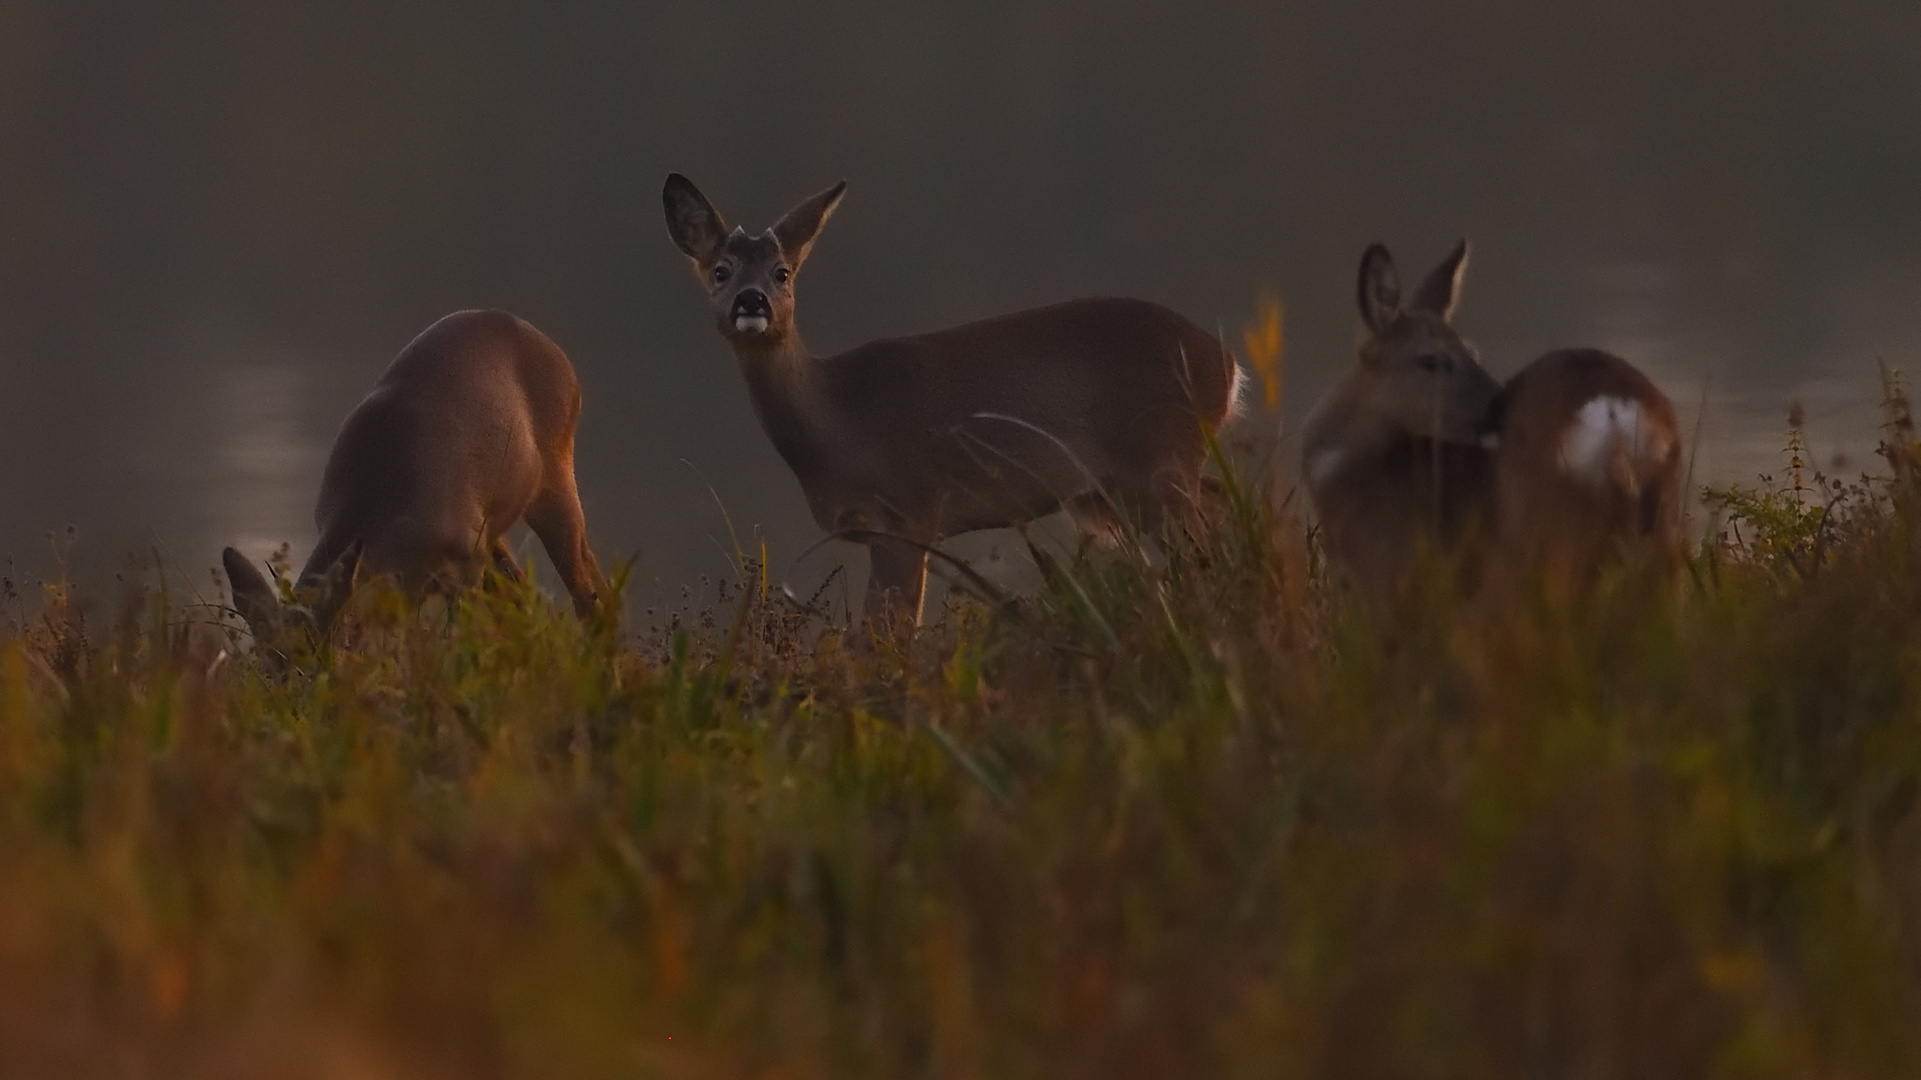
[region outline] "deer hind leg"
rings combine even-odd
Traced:
[[[864,612],[871,628],[885,622],[881,629],[914,629],[920,627],[926,582],[928,553],[919,546],[887,538],[876,538],[867,544],[870,560],[870,575],[864,602]]]
[[[603,578],[588,543],[584,515],[579,500],[570,456],[550,470],[545,482],[525,514],[526,522],[539,539],[561,577],[574,603],[577,615],[584,620],[599,611]]]
[[[1116,505],[1100,492],[1089,492],[1074,497],[1066,503],[1065,508],[1081,537],[1083,547],[1090,546],[1105,550],[1120,549],[1131,531],[1131,525]]]
[[[1197,461],[1177,461],[1152,468],[1137,492],[1123,493],[1124,506],[1138,523],[1143,536],[1162,538],[1167,527],[1190,528],[1209,513],[1216,505],[1225,505],[1224,489],[1220,499],[1212,498]]]
[[[524,575],[503,535],[495,538],[492,545],[491,557],[493,566],[502,577],[514,583],[521,583],[524,579]]]

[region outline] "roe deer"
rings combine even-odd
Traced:
[[[1302,436],[1303,477],[1320,525],[1322,546],[1334,567],[1365,593],[1381,598],[1404,586],[1424,546],[1446,555],[1468,534],[1488,528],[1494,453],[1482,445],[1501,388],[1450,324],[1468,252],[1465,240],[1422,282],[1404,305],[1394,260],[1382,244],[1369,247],[1359,268],[1358,297],[1362,326],[1357,363],[1309,414]]]
[[[523,518],[541,540],[583,619],[597,611],[602,580],[588,541],[574,476],[574,437],[581,406],[579,383],[565,352],[537,329],[504,311],[462,311],[437,321],[405,348],[346,420],[330,452],[315,513],[320,539],[295,584],[308,608],[283,608],[267,578],[233,547],[222,552],[236,609],[259,637],[270,638],[291,625],[323,637],[350,588],[357,563],[393,577],[412,594],[472,586],[490,560],[511,577],[519,574],[503,535]]]
[[[1664,561],[1678,554],[1680,542],[1681,437],[1673,406],[1665,394],[1627,361],[1597,349],[1568,349],[1541,356],[1508,381],[1498,411],[1494,498],[1501,560],[1512,569],[1541,573],[1548,582],[1584,582],[1613,553]]]
[[[1314,410],[1303,438],[1304,470],[1330,559],[1374,594],[1403,586],[1423,543],[1445,554],[1471,554],[1464,568],[1482,577],[1539,572],[1551,580],[1581,585],[1617,550],[1633,546],[1661,558],[1679,544],[1679,439],[1672,405],[1656,386],[1625,360],[1597,350],[1562,350],[1542,357],[1498,387],[1447,323],[1456,302],[1468,251],[1465,241],[1428,277],[1404,311],[1391,258],[1379,244],[1368,251],[1361,266],[1360,301],[1366,330],[1359,366]],[[1498,441],[1491,451],[1478,443],[1486,435]]]
[[[865,606],[870,621],[886,614],[919,624],[929,546],[955,533],[1027,523],[1065,506],[1089,533],[1110,532],[1123,524],[1116,510],[1151,526],[1199,497],[1209,430],[1227,421],[1242,378],[1236,361],[1219,340],[1170,309],[1135,299],[1081,299],[910,337],[874,341],[837,355],[815,356],[803,345],[794,322],[794,279],[847,187],[843,182],[803,202],[758,236],[732,228],[688,179],[674,173],[667,178],[662,195],[669,234],[707,289],[721,335],[733,346],[761,425],[800,483],[817,524],[831,533],[856,533],[868,546],[871,571]]]

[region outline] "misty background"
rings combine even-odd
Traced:
[[[1921,7],[1910,0],[1707,0],[1124,3],[508,3],[0,0],[0,550],[29,581],[55,565],[47,534],[75,526],[82,573],[104,574],[127,552],[152,550],[202,588],[224,543],[263,556],[284,540],[304,559],[320,474],[336,427],[402,345],[445,312],[499,306],[531,320],[570,352],[586,391],[577,467],[591,533],[604,566],[637,556],[636,596],[648,602],[730,569],[729,527],[765,530],[777,573],[818,538],[796,484],[756,425],[737,367],[661,220],[659,185],[670,170],[691,176],[732,220],[756,228],[843,176],[851,188],[799,282],[799,324],[817,352],[1086,294],[1130,294],[1165,302],[1237,341],[1264,291],[1286,302],[1288,386],[1282,414],[1252,423],[1288,431],[1353,355],[1355,268],[1368,242],[1386,240],[1414,278],[1463,234],[1475,242],[1459,324],[1498,377],[1558,345],[1606,346],[1648,369],[1692,425],[1706,390],[1697,482],[1777,468],[1787,404],[1804,402],[1818,463],[1860,470],[1876,433],[1876,360],[1921,371]],[[795,573],[812,580],[852,549],[834,549]]]

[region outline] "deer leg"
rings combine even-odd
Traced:
[[[491,556],[494,567],[501,576],[511,582],[519,583],[524,580],[524,575],[503,535],[495,538],[493,542]]]
[[[588,544],[584,518],[569,460],[560,468],[553,469],[548,480],[525,513],[525,519],[542,544],[560,575],[574,603],[577,615],[584,620],[599,611],[602,579],[596,560]]]
[[[920,626],[927,573],[927,552],[917,546],[886,538],[876,538],[868,543],[870,575],[864,602],[865,615],[871,629],[883,620],[890,625],[886,629],[914,629]]]
[[[1199,462],[1190,465],[1164,466],[1155,473],[1137,504],[1143,535],[1159,537],[1170,526],[1191,531],[1207,522],[1223,519],[1230,500],[1225,485],[1201,474]]]
[[[1065,507],[1080,536],[1080,544],[1083,551],[1090,547],[1105,550],[1113,550],[1122,547],[1129,535],[1130,525],[1107,498],[1098,493],[1091,492],[1070,498]]]

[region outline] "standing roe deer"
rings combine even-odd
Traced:
[[[870,619],[890,612],[917,626],[925,587],[927,547],[960,532],[1024,524],[1064,507],[1091,533],[1120,528],[1119,510],[1151,526],[1199,496],[1209,430],[1226,422],[1238,393],[1240,368],[1219,340],[1172,310],[1137,299],[1081,299],[911,337],[877,340],[834,356],[816,357],[803,345],[794,322],[794,280],[820,229],[845,193],[844,181],[803,202],[758,236],[732,228],[689,180],[673,173],[662,190],[668,231],[707,289],[720,332],[736,353],[761,425],[801,484],[816,523],[831,533],[854,533],[868,546],[871,571],[865,606]]]
[[[1592,576],[1609,555],[1627,546],[1663,557],[1678,545],[1680,442],[1672,405],[1656,386],[1625,360],[1597,350],[1564,350],[1544,355],[1499,388],[1447,323],[1458,296],[1468,248],[1465,241],[1423,284],[1407,310],[1401,310],[1392,259],[1380,244],[1367,251],[1361,270],[1361,307],[1367,330],[1359,366],[1315,409],[1304,438],[1304,469],[1331,560],[1376,592],[1402,586],[1422,543],[1450,552],[1461,544],[1481,545],[1472,568],[1482,574],[1532,572],[1578,584]],[[1499,440],[1491,452],[1476,443],[1483,433]]]
[[[1322,545],[1331,563],[1354,584],[1378,598],[1404,587],[1424,547],[1446,556],[1464,537],[1488,528],[1494,453],[1482,445],[1491,413],[1502,389],[1450,325],[1468,252],[1464,240],[1421,284],[1404,305],[1398,274],[1389,251],[1379,243],[1367,249],[1359,269],[1358,298],[1363,330],[1356,364],[1329,392],[1307,418],[1302,441],[1304,481],[1320,524]]]
[[[1511,569],[1541,573],[1547,581],[1582,582],[1615,553],[1661,561],[1678,555],[1680,543],[1681,438],[1673,406],[1667,396],[1626,360],[1596,349],[1567,349],[1546,354],[1526,367],[1507,382],[1498,416],[1499,446],[1494,494],[1502,559]]]
[[[273,637],[291,623],[323,637],[347,596],[357,563],[393,577],[412,594],[475,585],[489,559],[511,577],[519,574],[503,535],[523,518],[540,539],[584,619],[598,609],[601,578],[588,542],[573,469],[574,437],[582,401],[576,374],[562,349],[531,325],[503,311],[462,311],[437,321],[405,348],[346,420],[332,447],[315,513],[320,539],[295,584],[309,608],[283,608],[267,578],[233,547],[222,552],[236,609],[259,637]]]

